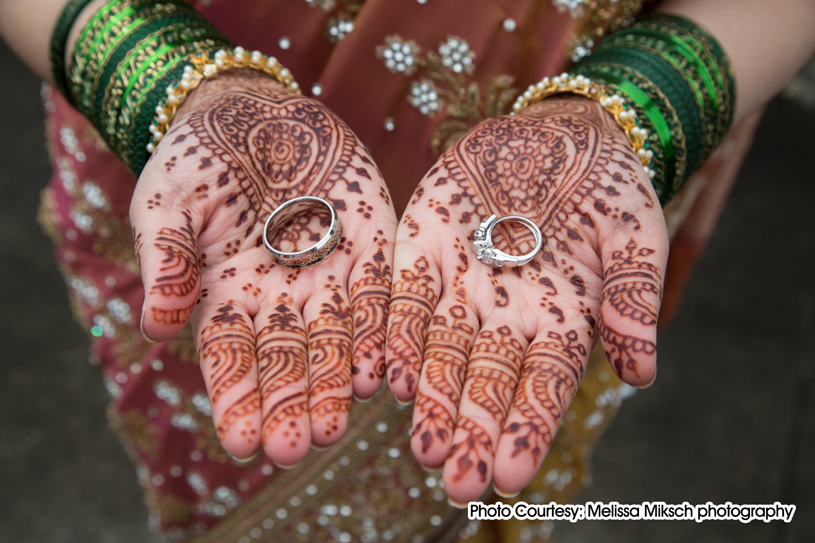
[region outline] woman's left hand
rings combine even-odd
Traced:
[[[621,129],[598,104],[582,97],[545,99],[516,116],[491,119],[481,123],[446,152],[421,182],[401,221],[397,235],[386,357],[389,387],[402,402],[416,397],[411,445],[416,456],[426,467],[444,466],[445,489],[455,503],[479,498],[492,480],[502,495],[521,491],[536,474],[580,382],[587,357],[599,335],[615,373],[626,383],[641,387],[654,381],[656,366],[656,323],[669,244],[662,210],[647,175]],[[528,265],[512,268],[493,267],[477,260],[473,247],[473,231],[490,216],[523,215],[539,225],[544,237],[543,248]],[[528,253],[535,244],[528,228],[509,222],[509,228],[492,232],[496,247],[510,254]]]

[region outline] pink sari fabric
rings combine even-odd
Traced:
[[[476,536],[480,529],[447,505],[438,474],[426,474],[409,453],[410,410],[398,406],[384,389],[368,405],[354,405],[347,435],[326,453],[311,453],[300,466],[284,472],[261,455],[244,465],[230,458],[218,443],[189,327],[176,340],[154,345],[143,341],[138,326],[144,293],[134,255],[127,210],[136,180],[106,148],[94,129],[56,93],[45,92],[48,134],[55,175],[44,194],[41,221],[55,242],[57,258],[66,279],[77,318],[92,336],[92,361],[99,364],[112,399],[108,418],[135,463],[150,512],[150,527],[174,540],[221,541],[434,541]],[[400,214],[417,183],[447,145],[484,118],[505,113],[518,89],[567,67],[577,39],[602,31],[602,24],[591,23],[593,13],[560,12],[551,1],[393,0],[310,0],[218,0],[198,7],[237,44],[273,55],[292,71],[306,93],[323,101],[345,120],[371,151],[386,179]],[[586,413],[576,413],[568,423],[578,427],[593,408],[593,396],[615,385],[601,378],[585,395]],[[396,43],[413,64],[389,69],[383,50]],[[588,477],[572,478],[557,489],[565,499],[575,494]],[[580,434],[581,447],[588,452],[605,424]],[[640,2],[602,2],[634,16]],[[347,33],[342,41],[331,43],[331,28]],[[425,115],[415,103],[436,105]],[[560,438],[559,450],[570,449]]]

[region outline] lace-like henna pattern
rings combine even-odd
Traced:
[[[353,322],[350,308],[340,293],[340,285],[328,283],[323,287],[331,293],[330,300],[321,304],[318,318],[310,322],[307,327],[310,375],[309,406],[313,422],[320,421],[321,428],[312,428],[312,439],[319,444],[331,444],[335,435],[344,431],[340,426],[339,414],[350,412],[351,398],[351,379]]]
[[[443,445],[451,440],[455,427],[454,414],[460,398],[466,367],[476,329],[466,322],[467,311],[463,305],[454,305],[448,310],[449,316],[435,315],[425,343],[424,355],[426,387],[418,392],[416,399],[416,411],[424,416],[413,426],[413,433],[421,442],[421,451],[426,454],[438,439]]]
[[[616,251],[611,255],[612,265],[607,269],[602,299],[620,316],[637,322],[645,326],[656,326],[658,311],[654,304],[654,300],[661,301],[663,293],[661,285],[662,274],[659,268],[651,263],[640,259],[653,255],[654,251],[648,248],[638,248],[637,243],[632,237],[623,251]],[[620,333],[607,323],[601,313],[600,324],[600,336],[607,348],[606,355],[618,376],[622,377],[624,369],[639,377],[637,355],[653,356],[656,352],[656,344],[651,341]]]
[[[458,253],[458,261],[450,284],[454,305],[437,308],[430,325],[425,343],[422,379],[416,398],[416,408],[414,412],[413,447],[419,447],[424,456],[434,448],[436,453],[421,460],[433,465],[440,464],[447,454],[455,428],[455,419],[464,381],[467,363],[476,333],[471,313],[467,308],[467,291],[463,279],[470,267],[470,261],[459,237],[453,247]]]
[[[522,349],[515,363],[501,363],[497,358],[482,366],[473,366],[480,340],[462,361],[454,350],[462,344],[451,328],[454,321],[442,312],[434,316],[423,348],[421,338],[431,313],[420,308],[435,306],[435,292],[420,282],[412,269],[402,269],[393,291],[411,289],[399,317],[410,324],[393,328],[390,338],[396,339],[389,364],[400,364],[414,373],[424,350],[425,375],[422,382],[432,383],[433,394],[418,393],[414,423],[414,449],[418,454],[446,444],[450,422],[460,410],[455,426],[455,445],[450,449],[444,480],[463,484],[473,469],[479,482],[486,483],[497,446],[477,412],[499,425],[511,444],[506,460],[527,454],[532,467],[538,467],[579,384],[588,352],[598,337],[603,340],[617,373],[638,377],[638,362],[655,354],[654,342],[620,331],[621,322],[634,322],[642,332],[655,325],[661,291],[662,271],[654,249],[639,246],[646,235],[640,213],[659,213],[638,161],[612,119],[591,101],[566,99],[540,102],[520,115],[486,120],[447,151],[417,190],[401,224],[418,245],[430,244],[441,257],[440,267],[449,270],[454,253],[444,241],[453,235],[470,236],[479,222],[490,215],[523,215],[538,223],[544,236],[544,249],[527,267],[503,270],[478,267],[463,279],[452,274],[445,277],[435,291],[483,292],[486,279],[493,285],[495,310],[539,307],[537,315],[523,313],[516,325],[526,327],[527,337],[538,337],[524,357]],[[608,258],[602,275],[598,238],[611,232],[629,232],[631,240],[624,251],[617,251]],[[525,253],[531,241],[527,230],[506,228],[494,239],[506,252]],[[456,367],[470,360],[460,407],[457,398]],[[433,229],[428,226],[428,210],[443,207],[447,213]],[[485,487],[467,484],[455,499],[473,499]],[[432,361],[445,357],[454,368],[446,371]],[[410,227],[422,211],[422,230]],[[523,323],[539,319],[538,330]],[[430,229],[437,241],[421,237]],[[489,312],[478,317],[489,322]],[[421,270],[429,279],[433,270]]]
[[[354,359],[362,358],[373,362],[369,375],[363,377],[379,382],[385,375],[384,345],[386,336],[387,316],[391,285],[391,267],[385,263],[386,259],[382,247],[373,255],[373,262],[363,263],[364,276],[352,285],[350,291],[351,311],[354,316]],[[352,375],[359,375],[359,367],[353,366]],[[383,239],[377,241],[384,247],[388,244],[387,240]]]
[[[188,124],[199,143],[187,149],[198,153],[198,146],[202,146],[210,154],[201,158],[201,168],[208,168],[215,159],[228,167],[218,175],[217,187],[231,191],[225,205],[235,205],[241,196],[245,201],[235,227],[244,227],[245,239],[254,232],[257,221],[262,220],[285,200],[306,194],[326,198],[340,211],[346,210],[346,200],[330,197],[337,183],[344,183],[347,193],[363,194],[359,182],[348,180],[348,170],[362,176],[366,168],[353,166],[352,160],[360,154],[355,138],[346,125],[327,112],[323,106],[312,100],[284,93],[267,92],[234,93],[209,110],[195,113],[189,118]]]
[[[461,466],[477,466],[481,482],[485,482],[487,473],[480,469],[481,458],[488,456],[490,466],[497,444],[490,436],[490,431],[476,420],[490,420],[499,430],[509,411],[520,371],[524,353],[524,347],[518,339],[512,337],[512,331],[506,326],[502,326],[495,330],[481,330],[472,349],[466,376],[465,396],[471,407],[466,414],[459,414],[456,432],[456,442],[460,434],[466,437],[463,442],[459,442],[451,448],[448,458],[454,459],[457,469],[453,475],[453,481],[461,481],[467,474]],[[466,421],[466,426],[462,428],[462,421]],[[467,461],[462,461],[462,457],[468,457]],[[478,437],[472,440],[473,433]],[[467,408],[462,405],[462,412]]]
[[[164,257],[161,261],[159,275],[150,287],[149,293],[170,300],[180,300],[186,298],[198,289],[200,277],[195,233],[191,225],[191,218],[189,210],[185,210],[182,214],[185,224],[179,229],[164,227],[159,230],[153,246],[163,253]],[[195,299],[187,306],[175,308],[167,308],[151,305],[150,310],[155,321],[167,325],[176,325],[185,323],[194,308]],[[140,256],[142,239],[140,233],[136,238],[136,251]]]

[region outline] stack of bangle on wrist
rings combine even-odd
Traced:
[[[516,103],[515,112],[536,101],[556,93],[574,92],[596,100],[613,114],[626,133],[646,168],[661,202],[666,203],[702,164],[723,139],[730,126],[735,106],[735,81],[730,64],[721,46],[707,32],[686,19],[664,14],[658,14],[646,18],[628,28],[612,34],[599,44],[593,53],[579,62],[569,74],[546,80],[529,88]],[[610,96],[619,96],[626,118],[620,119],[619,115],[608,108]],[[627,116],[632,116],[640,130],[645,130],[645,138],[640,146],[634,137]],[[646,164],[645,158],[652,160],[651,165]]]
[[[66,81],[64,58],[67,33],[87,0],[72,0],[62,12],[52,40],[52,66],[57,88],[63,91],[70,102],[93,123],[113,152],[136,174],[140,173],[153,149],[167,129],[177,108],[189,92],[204,79],[216,76],[218,72],[231,67],[253,68],[264,72],[294,92],[299,89],[286,69],[259,53],[248,55],[241,49],[231,50],[232,44],[210,23],[188,3],[181,0],[111,0],[94,13],[81,30],[73,52],[70,73]]]

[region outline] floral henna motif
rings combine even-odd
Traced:
[[[658,307],[654,305],[662,300],[662,273],[658,267],[642,259],[653,255],[654,250],[649,248],[639,248],[635,239],[631,238],[623,251],[615,251],[611,257],[612,264],[607,268],[603,294],[603,302],[615,310],[616,315],[636,322],[644,326],[657,326]],[[600,337],[607,348],[606,355],[618,376],[622,378],[624,369],[636,377],[640,377],[637,359],[642,356],[653,357],[656,352],[656,344],[652,341],[621,333],[610,326],[601,312],[600,319]]]
[[[346,125],[330,114],[318,102],[283,92],[278,93],[267,91],[232,93],[207,110],[193,113],[186,124],[198,143],[187,148],[186,154],[201,154],[199,169],[208,169],[216,160],[227,167],[218,174],[217,188],[229,191],[225,206],[235,205],[241,197],[245,200],[235,226],[244,228],[244,238],[248,238],[255,230],[256,225],[285,200],[308,194],[328,199],[339,211],[348,208],[344,199],[331,197],[336,185],[342,182],[347,193],[363,194],[359,182],[349,180],[349,171],[370,179],[361,159],[357,141]],[[183,143],[190,133],[179,133],[173,143]],[[361,163],[357,167],[352,163],[355,158]]]
[[[521,364],[524,348],[520,341],[512,336],[512,331],[506,326],[501,326],[496,331],[488,330],[481,331],[470,354],[470,369],[467,374],[468,388],[467,393],[468,399],[486,411],[496,420],[503,419],[508,411],[511,398],[510,394],[514,389]]]
[[[646,248],[637,249],[637,242],[631,238],[624,251],[615,251],[611,258],[613,263],[606,271],[606,275],[603,294],[603,300],[616,310],[619,315],[636,321],[645,326],[653,326],[657,324],[657,310],[652,301],[646,299],[645,294],[651,294],[656,299],[661,300],[663,290],[660,285],[661,281],[661,271],[652,263],[645,261],[638,261],[637,257],[647,257],[653,254],[654,250]]]
[[[455,305],[449,309],[450,320],[443,315],[435,315],[425,343],[424,353],[425,367],[423,377],[427,383],[417,394],[414,418],[418,418],[419,422],[413,427],[413,433],[421,442],[422,453],[427,453],[438,439],[443,446],[447,444],[452,437],[455,426],[455,411],[459,401],[475,329],[466,322],[467,310],[461,305]]]
[[[491,461],[486,465],[491,465],[494,454],[495,444],[490,436],[490,431],[477,421],[486,420],[494,422],[496,429],[500,429],[508,413],[517,382],[525,347],[520,341],[512,336],[512,331],[506,326],[502,326],[495,330],[481,330],[470,354],[470,359],[466,377],[465,396],[467,404],[462,406],[456,425],[456,437],[463,431],[468,438],[451,449],[448,458],[455,458],[456,471],[452,475],[454,481],[461,481],[473,465],[477,466],[481,482],[485,482],[486,471],[482,473],[479,463],[469,457],[474,455],[480,459],[484,455],[488,455]],[[466,451],[463,456],[470,458],[465,461],[459,455],[463,448]],[[472,438],[473,431],[476,437]]]
[[[337,433],[342,434],[340,417],[350,411],[351,399],[351,377],[353,321],[350,309],[340,293],[340,285],[328,283],[323,287],[331,292],[330,301],[322,303],[318,318],[308,323],[308,334],[310,378],[309,401],[313,425],[319,421],[322,427],[313,430],[312,437],[320,443],[329,444]],[[319,437],[313,432],[320,432]],[[333,276],[329,276],[329,280],[333,280]]]
[[[467,437],[452,446],[447,459],[454,459],[455,471],[451,479],[457,483],[463,481],[474,468],[481,483],[488,482],[489,466],[495,453],[493,441],[481,425],[466,416],[459,416],[457,423],[457,430]]]
[[[199,288],[200,274],[195,233],[191,225],[191,217],[189,209],[182,212],[184,226],[179,229],[164,227],[159,230],[153,244],[164,256],[158,269],[159,275],[149,289],[149,294],[158,296],[166,300],[180,300],[188,297]],[[161,303],[154,299],[149,309],[156,323],[172,326],[183,324],[187,321],[194,307],[195,299],[183,307],[169,308],[161,307]],[[135,250],[140,266],[143,243],[142,234],[135,234]]]
[[[373,256],[373,262],[363,263],[364,276],[352,285],[350,291],[351,310],[354,317],[354,332],[355,338],[353,375],[358,375],[360,370],[356,360],[360,357],[370,361],[375,357],[370,373],[366,376],[369,380],[379,382],[385,376],[385,364],[384,349],[387,320],[387,310],[390,296],[391,278],[391,268],[387,263],[381,247]],[[382,245],[387,245],[387,240],[382,239]]]

